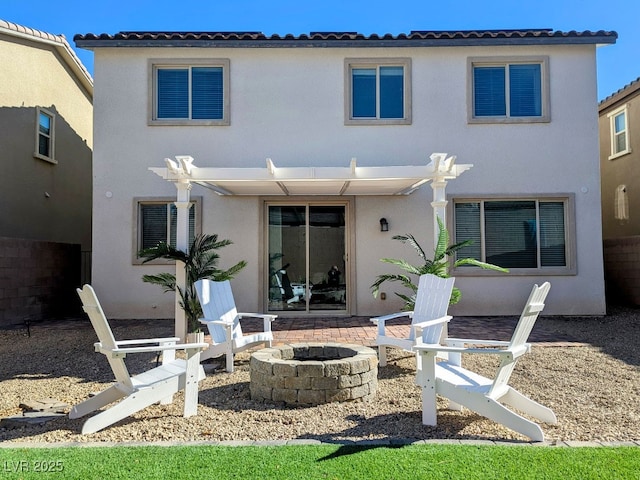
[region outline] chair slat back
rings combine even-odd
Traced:
[[[416,323],[439,318],[447,315],[448,308],[455,279],[455,277],[443,278],[430,274],[425,274],[420,276],[416,298],[412,323]],[[436,326],[427,328],[423,330],[423,343],[437,343],[439,342],[444,324],[441,324]]]
[[[538,317],[540,312],[544,309],[544,302],[550,289],[550,283],[546,282],[540,286],[534,285],[518,322],[515,328],[508,348],[511,349],[521,347],[525,345]],[[502,390],[507,387],[510,377],[517,362],[517,358],[512,360],[504,360],[499,367],[492,386],[489,395],[499,395]]]
[[[522,345],[526,343],[538,317],[540,312],[544,309],[545,303],[544,303],[550,289],[550,283],[546,282],[539,287],[536,285],[533,287],[528,300],[524,308],[518,323],[515,329],[510,342],[511,347]]]
[[[83,289],[76,289],[83,305],[83,309],[87,314],[103,348],[108,349],[116,349],[116,341],[103,310],[93,288],[89,285],[84,285]],[[123,358],[107,355],[108,360],[117,381],[130,388],[133,388],[131,378]]]
[[[206,279],[196,281],[195,286],[205,319],[210,320],[220,320],[232,324],[233,328],[232,338],[237,338],[242,337],[242,332],[239,320],[236,306],[229,280],[218,282]],[[209,330],[213,344],[222,343],[226,341],[225,329],[221,326],[208,324]]]

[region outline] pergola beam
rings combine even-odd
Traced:
[[[269,157],[264,168],[199,168],[193,165],[193,158],[189,156],[176,156],[176,160],[165,159],[166,168],[148,168],[164,179],[174,183],[177,189],[177,199],[175,203],[177,210],[177,248],[186,252],[188,248],[188,221],[191,185],[195,183],[210,189],[221,195],[379,195],[409,195],[430,180],[433,191],[432,207],[434,212],[434,248],[437,244],[439,232],[437,220],[438,216],[446,226],[446,186],[448,181],[456,178],[474,165],[469,164],[457,165],[455,156],[449,156],[445,153],[433,153],[427,165],[413,166],[358,167],[355,157],[351,159],[349,167],[277,167]],[[187,331],[185,314],[180,304],[180,297],[176,290],[175,311],[175,335],[185,340]],[[183,262],[176,262],[176,283],[182,290],[186,287],[186,277]]]

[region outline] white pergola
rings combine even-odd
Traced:
[[[430,181],[433,192],[432,207],[434,211],[434,245],[437,244],[438,232],[437,217],[446,223],[446,198],[445,191],[448,181],[456,178],[474,165],[470,164],[456,164],[456,157],[445,153],[433,153],[427,165],[364,167],[357,166],[356,159],[352,159],[349,167],[277,167],[271,159],[266,159],[266,168],[221,167],[205,168],[195,167],[192,156],[176,156],[175,160],[165,159],[166,166],[161,168],[150,167],[149,169],[164,179],[174,183],[177,189],[177,248],[186,251],[188,247],[188,210],[192,184],[197,184],[210,189],[219,195],[272,196],[321,195],[325,196],[368,195],[373,196],[396,195],[408,195]],[[176,292],[175,313],[175,335],[182,339],[186,338],[186,321],[184,312],[179,305],[179,296]],[[176,263],[176,279],[178,285],[184,286],[186,281],[183,263]]]

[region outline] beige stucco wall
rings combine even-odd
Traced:
[[[608,239],[640,235],[640,170],[640,139],[638,133],[640,129],[640,90],[635,89],[631,95],[619,95],[607,102],[607,107],[600,110],[599,125],[601,177],[602,183],[603,233],[603,238]],[[610,159],[611,153],[611,130],[609,113],[618,109],[624,105],[628,105],[628,125],[630,129],[628,137],[631,149],[629,153]],[[629,210],[629,220],[616,220],[615,215],[615,193],[618,185],[626,185]]]
[[[259,49],[99,48],[95,49],[94,248],[94,285],[109,316],[124,318],[173,316],[172,297],[141,281],[142,274],[164,271],[166,267],[132,265],[133,197],[176,195],[174,186],[146,170],[150,166],[162,167],[164,158],[185,154],[193,156],[197,166],[263,166],[267,156],[280,166],[347,166],[351,157],[357,157],[359,166],[425,164],[433,151],[457,154],[459,163],[472,163],[475,167],[447,186],[447,194],[520,194],[555,193],[575,194],[577,275],[539,276],[464,277],[455,281],[463,290],[464,301],[451,310],[457,315],[518,314],[534,282],[552,281],[546,314],[601,314],[605,311],[601,242],[595,59],[595,46],[544,47],[345,49]],[[383,256],[417,260],[412,250],[391,239],[393,234],[414,233],[428,252],[433,249],[431,189],[427,186],[408,197],[357,197],[354,210],[354,250],[350,256],[355,274],[353,314],[370,315],[392,312],[400,306],[389,286],[387,301],[373,299],[368,288],[378,274],[394,270],[378,261]],[[551,78],[551,123],[526,125],[468,125],[467,120],[467,56],[548,55]],[[148,58],[230,58],[231,125],[226,127],[148,127]],[[350,57],[411,57],[413,123],[409,126],[344,126],[344,59]],[[191,194],[203,197],[203,230],[232,240],[235,244],[222,250],[223,266],[245,259],[250,264],[233,282],[240,310],[261,310],[260,279],[262,261],[261,238],[261,203],[259,198],[222,197],[195,185]],[[379,232],[379,217],[389,219],[390,233]]]
[[[0,235],[21,238],[80,244],[83,251],[91,251],[91,164],[93,140],[93,117],[91,92],[87,92],[54,47],[40,42],[0,34],[0,144],[2,148],[0,155],[3,172],[0,176],[0,202],[3,206],[0,218]],[[34,157],[37,120],[37,107],[42,107],[55,114],[55,165]]]

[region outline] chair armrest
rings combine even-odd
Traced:
[[[473,348],[454,347],[450,347],[435,345],[417,345],[412,348],[420,354],[425,353],[461,353],[492,355],[509,356],[513,358],[517,358],[528,351],[528,345],[525,344],[521,347],[506,349]]]
[[[445,323],[449,322],[452,318],[453,317],[448,315],[439,318],[415,323],[411,326],[417,329],[423,329],[441,323]]]
[[[447,345],[458,344],[471,344],[476,345],[499,346],[507,346],[511,343],[508,341],[484,340],[482,339],[465,339],[449,337],[446,340]]]
[[[274,321],[277,317],[278,315],[271,314],[249,313],[238,313],[238,317],[241,319],[244,317],[262,318],[264,320]]]
[[[232,323],[221,320],[215,320],[203,318],[199,318],[201,319],[198,319],[200,323],[205,324],[213,324],[223,326],[230,326],[234,325]]]
[[[411,318],[412,317],[414,312],[412,311],[407,311],[405,312],[399,312],[382,316],[371,318],[370,319],[371,323],[377,324],[380,322],[384,323],[385,321],[397,318],[405,317],[407,316]]]
[[[142,347],[132,347],[109,349],[111,348],[103,348],[99,341],[95,345],[97,351],[108,356],[124,358],[127,354],[134,353],[151,353],[172,350],[177,350],[198,349],[203,350],[209,347],[209,344],[205,342],[199,343],[177,344],[170,344]]]
[[[157,344],[167,342],[177,342],[181,339],[178,337],[168,337],[164,338],[144,339],[136,339],[117,341],[115,342],[117,346],[124,345],[139,345],[153,343]]]

